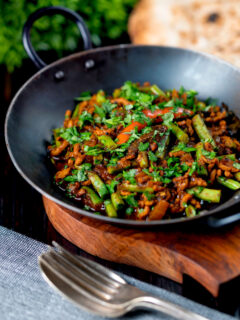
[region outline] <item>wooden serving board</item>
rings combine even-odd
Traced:
[[[77,213],[64,208],[43,196],[44,205],[49,219],[54,227],[61,235],[80,248],[91,254],[107,260],[134,266],[156,273],[176,281],[182,283],[184,274],[188,275],[200,283],[216,297],[218,296],[220,285],[240,276],[240,224],[227,229],[198,231],[197,230],[179,231],[174,230],[144,231],[133,229],[120,228],[100,221],[82,216]]]

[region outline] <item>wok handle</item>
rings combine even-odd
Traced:
[[[240,221],[240,211],[229,216],[223,217],[209,217],[207,220],[208,227],[209,226],[213,228],[220,228],[225,226],[230,225],[236,222]]]
[[[40,69],[46,66],[46,64],[38,55],[32,45],[30,38],[30,33],[33,23],[40,18],[45,15],[49,15],[60,14],[71,20],[75,22],[81,34],[83,39],[84,49],[86,50],[92,48],[91,36],[87,27],[83,19],[75,12],[67,8],[62,7],[58,6],[51,6],[49,7],[44,7],[36,11],[30,15],[24,26],[23,30],[22,39],[25,50],[29,57],[31,59],[38,69]]]

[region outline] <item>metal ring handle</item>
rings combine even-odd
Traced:
[[[49,15],[60,14],[71,20],[75,22],[83,38],[84,50],[91,49],[92,47],[91,37],[88,29],[83,19],[75,12],[67,8],[62,7],[58,6],[52,6],[50,7],[45,7],[38,10],[31,14],[25,24],[23,30],[22,39],[25,50],[30,58],[36,66],[36,67],[40,69],[46,66],[46,64],[38,55],[32,45],[30,38],[30,34],[31,28],[34,22],[38,19],[45,15]]]
[[[233,214],[232,215],[220,218],[216,217],[209,217],[207,221],[207,223],[210,227],[215,228],[219,228],[233,224],[239,221],[240,221],[240,212]]]

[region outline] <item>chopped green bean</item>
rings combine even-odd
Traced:
[[[235,174],[235,178],[239,181],[240,181],[240,172],[239,172]]]
[[[165,134],[162,138],[161,143],[160,141],[160,146],[156,152],[156,156],[162,160],[164,159],[167,149],[168,146],[170,141],[170,136],[169,134]]]
[[[97,205],[102,203],[103,202],[101,198],[100,200],[100,197],[90,188],[86,186],[82,187],[82,189],[84,189],[89,197],[91,201],[94,204],[92,205]]]
[[[196,215],[197,213],[195,207],[191,205],[188,205],[186,209],[185,210],[186,216],[188,217],[192,217]]]
[[[111,200],[107,199],[109,200],[105,200],[104,203],[107,215],[110,217],[117,217],[117,212],[114,207]]]
[[[111,137],[106,135],[101,135],[103,136],[98,136],[98,140],[104,145],[105,149],[109,150],[113,150],[117,148],[117,144],[113,141]]]
[[[240,183],[237,181],[232,179],[228,179],[224,177],[218,177],[217,180],[219,183],[228,188],[232,190],[236,190],[240,189]]]
[[[122,189],[127,191],[134,192],[140,192],[138,193],[147,192],[152,193],[154,192],[153,188],[149,187],[142,187],[137,185],[133,185],[125,183],[124,182],[121,186]]]
[[[166,94],[163,92],[165,91],[163,91],[155,84],[150,87],[150,91],[154,94],[159,96],[163,96],[166,97]]]
[[[78,115],[80,103],[78,103],[74,110],[73,115],[72,113],[72,118],[76,118]]]
[[[201,142],[197,144],[196,147],[196,159],[198,162],[200,158],[201,158],[203,150],[204,150],[203,143]],[[199,174],[202,175],[208,175],[208,172],[205,166],[203,165],[199,165]]]
[[[221,194],[221,190],[211,189],[200,187],[194,187],[190,189],[187,189],[187,193],[192,194],[198,198],[203,200],[206,201],[210,202],[219,203],[220,202]]]
[[[216,148],[216,144],[211,135],[207,127],[204,122],[204,121],[199,114],[196,114],[192,119],[193,126],[197,134],[200,139],[200,141],[204,143],[207,142],[211,143],[214,148]]]
[[[225,158],[235,161],[236,159],[236,154],[227,154],[229,155],[224,155],[216,157],[219,159],[220,160],[221,160]]]
[[[177,138],[180,141],[186,143],[188,143],[189,139],[189,137],[187,133],[186,133],[175,124],[171,123],[166,123],[166,125],[173,133]]]
[[[90,172],[89,171],[88,176],[94,188],[98,193],[100,197],[104,199],[108,194],[109,193],[107,188],[106,186],[99,176],[94,172]]]
[[[121,196],[118,192],[115,192],[111,194],[111,200],[114,207],[117,211],[123,208],[124,204],[124,202]]]

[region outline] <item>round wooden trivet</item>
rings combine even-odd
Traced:
[[[170,229],[157,231],[144,231],[133,229],[120,228],[115,226],[82,216],[77,213],[64,208],[43,196],[44,205],[49,219],[53,226],[61,235],[80,248],[91,254],[107,260],[134,266],[156,273],[181,283],[183,282],[183,273],[188,275],[200,283],[216,297],[218,296],[220,285],[229,281],[240,275],[240,224],[227,229],[198,231],[194,230],[190,231],[178,231]]]

